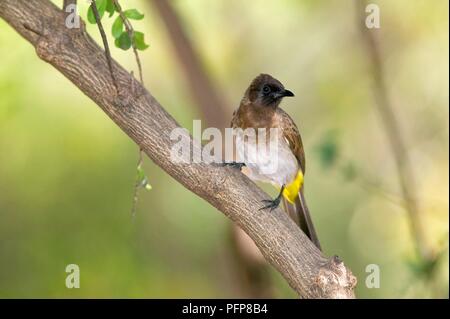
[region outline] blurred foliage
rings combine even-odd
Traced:
[[[151,190],[152,188],[144,171],[141,165],[140,164],[137,168],[137,176],[138,186],[144,188],[148,190]]]
[[[237,106],[245,88],[254,76],[262,72],[273,74],[296,94],[296,98],[283,102],[282,106],[295,120],[301,131],[307,156],[306,195],[325,253],[339,255],[358,277],[357,296],[364,298],[422,297],[448,297],[448,139],[448,2],[444,0],[428,1],[386,0],[377,2],[381,10],[380,39],[389,91],[408,143],[408,150],[418,179],[427,237],[437,256],[429,265],[417,260],[406,214],[402,205],[388,200],[377,192],[361,186],[363,180],[374,181],[389,193],[399,194],[396,169],[373,103],[370,70],[355,22],[354,4],[350,1],[303,1],[173,0],[187,31],[211,75],[228,100]],[[51,66],[39,60],[32,47],[4,22],[0,23],[0,297],[240,297],[239,283],[235,279],[229,249],[227,219],[208,204],[185,189],[147,159],[142,166],[151,181],[153,191],[141,193],[135,218],[130,215],[137,158],[136,145],[92,102]],[[138,26],[152,41],[152,47],[141,56],[146,86],[182,126],[192,129],[192,120],[202,118],[193,104],[163,25],[148,1],[132,0],[126,2],[127,8],[139,8],[147,17]],[[81,288],[69,290],[65,286],[65,265],[77,263],[81,270]],[[365,286],[367,264],[378,264],[381,270],[381,288],[372,290]],[[276,297],[296,297],[279,274],[273,271]],[[113,48],[112,55],[130,71],[136,68],[133,54]],[[88,25],[88,32],[101,43],[96,25]],[[80,0],[80,14],[85,17],[88,6]],[[115,19],[104,19],[105,27],[112,28]]]
[[[318,144],[316,149],[318,153],[320,160],[324,169],[331,168],[335,164],[338,159],[338,154],[337,133],[333,131],[329,131],[325,136],[320,144]]]

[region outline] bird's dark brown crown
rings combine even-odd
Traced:
[[[277,107],[283,97],[290,96],[295,96],[291,91],[285,89],[282,83],[268,74],[261,74],[253,80],[245,93],[244,100],[248,103],[254,104],[254,106],[266,106]]]
[[[284,87],[281,82],[271,76],[272,75],[266,74],[260,74],[252,81],[247,91],[247,95],[252,102],[256,100],[259,94],[263,89],[264,86],[267,86],[273,89],[284,89]]]

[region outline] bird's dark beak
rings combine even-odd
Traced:
[[[283,97],[293,97],[295,96],[293,92],[289,90],[284,90],[283,93]]]
[[[295,95],[289,90],[284,89],[279,91],[271,93],[272,98],[277,101],[280,100],[285,97],[292,97]]]

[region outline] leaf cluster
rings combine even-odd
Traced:
[[[116,15],[115,19],[112,25],[111,33],[115,40],[114,42],[116,47],[124,50],[128,50],[134,45],[136,49],[141,50],[148,49],[149,45],[145,43],[144,33],[137,31],[132,31],[132,39],[124,24],[124,20],[120,13],[119,8],[115,5],[114,0],[95,0],[100,19],[104,17],[106,12],[110,18]],[[123,16],[132,20],[141,20],[144,18],[144,14],[140,13],[137,9],[131,8],[133,9],[128,9],[122,12]],[[95,16],[91,6],[88,8],[87,19],[90,24],[96,24]]]

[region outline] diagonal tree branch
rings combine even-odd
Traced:
[[[243,174],[232,169],[201,163],[182,164],[169,160],[173,143],[170,139],[170,133],[179,126],[173,118],[166,112],[152,95],[124,69],[113,60],[117,84],[124,89],[126,96],[117,95],[109,72],[108,63],[102,50],[83,28],[68,33],[64,23],[65,14],[48,0],[0,0],[0,16],[35,47],[38,56],[55,67],[89,97],[133,140],[138,144],[153,161],[184,186],[210,203],[241,227],[255,242],[265,257],[283,276],[300,296],[306,298],[353,298],[356,279],[348,268],[336,257],[327,260],[286,214],[280,208],[273,211],[258,211],[262,200],[270,198]],[[187,144],[193,145],[195,153],[200,151],[186,131]]]

